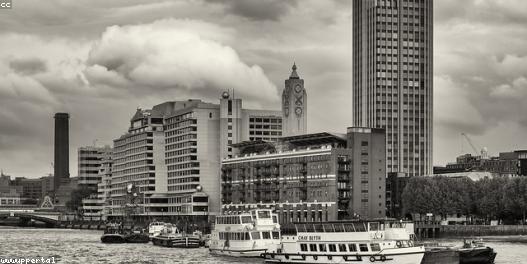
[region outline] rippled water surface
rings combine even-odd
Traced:
[[[53,257],[61,263],[262,263],[264,261],[214,257],[209,255],[208,250],[204,248],[196,249],[176,249],[157,247],[150,244],[100,244],[101,231],[58,229],[13,229],[0,227],[0,257]],[[527,237],[510,237],[504,238],[490,237],[485,239],[487,245],[493,247],[498,253],[496,264],[513,264],[527,263]],[[458,244],[460,240],[441,240],[440,243]]]

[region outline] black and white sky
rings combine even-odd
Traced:
[[[237,97],[243,97],[245,107],[279,109],[280,94],[293,62],[297,62],[299,75],[305,79],[309,100],[309,132],[327,131],[342,132],[352,124],[351,69],[351,0],[148,0],[13,0],[13,9],[0,11],[0,168],[12,176],[39,177],[52,171],[53,151],[53,113],[70,112],[70,165],[72,177],[77,175],[76,149],[81,146],[110,144],[127,130],[130,118],[137,107],[148,108],[163,101],[197,98],[216,103],[222,90],[235,89]],[[527,148],[527,142],[523,137],[527,131],[527,27],[527,1],[519,0],[435,0],[435,21],[434,164],[444,164],[463,152],[473,152],[467,143],[462,141],[460,133],[467,133],[479,147],[487,147],[490,153]]]

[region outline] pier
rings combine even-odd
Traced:
[[[527,225],[494,225],[496,226],[488,225],[441,225],[441,221],[416,221],[414,227],[414,232],[419,239],[439,238],[450,237],[463,237],[486,236],[495,236],[518,235],[527,235]]]

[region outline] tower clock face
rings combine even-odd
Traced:
[[[297,116],[301,116],[303,111],[301,107],[296,107],[295,112]]]
[[[296,84],[295,89],[294,87],[295,92],[300,93],[302,90],[302,86],[300,84]]]

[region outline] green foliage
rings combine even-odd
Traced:
[[[475,182],[465,177],[461,178],[451,178],[439,176],[435,177],[414,177],[409,180],[402,194],[403,204],[406,212],[423,214],[430,213],[444,217],[450,214],[461,214],[467,216],[475,216],[487,220],[500,220],[506,218],[517,220],[521,219],[525,222],[527,211],[527,177],[517,177],[511,178],[505,177],[485,178],[479,181]]]

